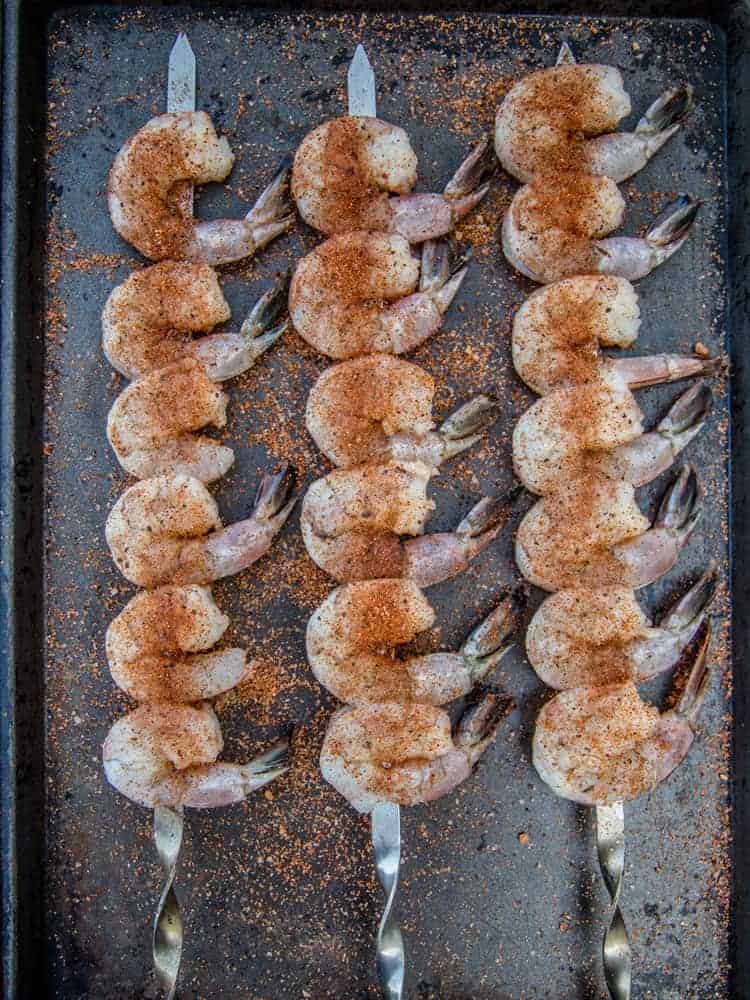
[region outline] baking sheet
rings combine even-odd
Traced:
[[[46,368],[46,601],[48,994],[56,997],[153,996],[148,930],[160,882],[147,813],[118,796],[102,779],[99,747],[110,723],[128,707],[109,679],[103,647],[105,627],[133,592],[111,565],[102,537],[105,514],[126,484],[105,440],[105,414],[122,385],[99,352],[99,315],[109,290],[142,261],[110,228],[104,196],[107,170],[123,140],[163,107],[167,55],[177,29],[187,31],[199,62],[198,106],[208,111],[239,157],[228,186],[200,192],[198,214],[236,216],[252,202],[278,162],[314,124],[345,109],[345,70],[357,41],[363,41],[376,71],[380,115],[407,128],[420,158],[420,190],[438,190],[492,119],[492,111],[514,77],[554,61],[560,40],[568,38],[580,60],[618,64],[637,111],[668,85],[688,79],[697,87],[697,105],[685,128],[625,190],[628,231],[641,231],[656,209],[680,189],[705,199],[695,234],[678,256],[640,284],[643,327],[637,350],[689,350],[698,339],[715,352],[725,348],[723,38],[705,23],[453,16],[297,15],[269,11],[121,10],[72,10],[54,19],[50,28]],[[228,760],[250,754],[294,722],[297,730],[294,772],[241,806],[189,815],[178,881],[186,927],[181,996],[203,998],[238,995],[267,1000],[377,997],[371,951],[382,897],[371,870],[368,827],[317,775],[317,753],[334,700],[313,682],[304,658],[304,624],[332,583],[307,560],[294,516],[267,559],[214,591],[233,622],[229,642],[246,645],[259,662],[257,683],[219,702]],[[530,766],[530,734],[545,692],[517,649],[496,675],[518,703],[477,772],[457,793],[429,806],[403,811],[405,855],[399,908],[406,939],[410,998],[493,1000],[603,996],[598,955],[607,899],[596,868],[590,814],[549,794]],[[703,735],[669,783],[627,809],[628,854],[623,906],[634,946],[635,995],[663,1000],[727,995],[729,669],[724,647],[729,616],[721,597],[722,625],[713,658],[717,675],[703,717]],[[447,467],[432,488],[438,508],[429,528],[446,531],[482,492],[511,487],[509,433],[531,398],[509,365],[508,334],[512,312],[533,287],[510,270],[499,249],[498,223],[515,185],[506,178],[458,235],[475,244],[475,263],[442,331],[410,357],[439,378],[438,415],[477,391],[494,390],[503,401],[503,419],[486,445]],[[248,511],[260,470],[284,458],[293,461],[306,483],[327,470],[302,424],[306,394],[326,362],[291,333],[253,371],[229,384],[230,418],[225,437],[236,450],[236,467],[214,489],[226,523]],[[688,450],[708,491],[705,519],[673,573],[642,596],[649,610],[662,608],[715,557],[726,572],[727,408],[721,396],[708,429]],[[514,579],[511,526],[462,578],[429,591],[439,617],[430,645],[455,647]],[[318,242],[302,224],[252,261],[221,272],[236,324],[274,274]],[[642,391],[638,399],[650,418],[663,411],[680,386]],[[640,493],[644,510],[653,510],[669,476]],[[658,702],[670,686],[660,679],[643,689]]]

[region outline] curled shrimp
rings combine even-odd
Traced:
[[[249,793],[264,786],[288,770],[288,743],[281,742],[246,764],[240,764],[216,761],[224,745],[218,718],[207,704],[197,706],[151,703],[140,706],[113,724],[103,745],[104,770],[110,784],[133,802],[151,808],[158,806],[205,808],[219,807],[244,800]]]
[[[450,249],[445,241],[424,243],[420,264],[413,255],[409,244],[402,236],[358,231],[332,237],[299,261],[292,280],[289,298],[289,311],[295,328],[303,338],[319,351],[335,359],[344,359],[375,352],[399,354],[412,350],[440,328],[443,317],[462,283],[467,270],[466,257],[452,264]]]
[[[469,777],[474,766],[495,737],[499,725],[509,708],[509,700],[493,692],[487,692],[474,706],[464,712],[453,735],[450,719],[446,712],[434,706],[415,703],[386,703],[344,707],[333,715],[327,730],[320,758],[321,774],[359,812],[368,813],[380,802],[389,801],[405,806],[431,801],[449,793]]]
[[[420,461],[434,467],[464,451],[479,440],[482,431],[498,417],[498,404],[486,396],[479,396],[464,404],[436,430],[432,418],[432,403],[436,389],[434,379],[420,367],[390,355],[374,354],[333,365],[321,374],[309,394],[306,411],[307,428],[318,447],[332,463],[340,467],[387,460]]]
[[[294,483],[294,472],[286,466],[280,473],[262,478],[251,517],[223,528],[214,499],[199,480],[186,476],[159,476],[137,482],[123,493],[110,512],[105,527],[106,538],[114,561],[121,573],[134,584],[148,589],[168,584],[207,584],[217,579],[240,572],[259,559],[268,549],[288,517],[296,501],[296,497],[290,497]]]
[[[601,275],[582,275],[545,285],[527,298],[515,314],[512,331],[512,356],[517,373],[534,392],[543,395],[563,386],[577,385],[597,379],[605,370],[615,369],[631,389],[711,373],[719,364],[719,360],[669,354],[616,358],[602,356],[600,346],[630,347],[637,338],[640,325],[638,298],[633,286],[624,278]]]
[[[306,641],[308,661],[317,680],[341,701],[353,704],[385,702],[418,703],[441,705],[469,692],[492,671],[512,645],[509,640],[517,625],[515,598],[509,596],[472,632],[457,653],[439,652],[394,658],[394,647],[409,643],[434,623],[435,613],[423,593],[412,581],[399,579],[378,579],[345,584],[333,591],[314,613],[308,623]]]
[[[114,682],[133,699],[140,702],[194,702],[212,698],[244,681],[251,675],[243,649],[229,648],[209,652],[220,640],[230,621],[214,603],[209,587],[193,586],[166,586],[136,594],[109,626],[106,636],[106,650],[110,671]]]
[[[516,193],[504,218],[502,228],[503,250],[509,262],[521,273],[535,281],[545,284],[578,275],[599,273],[623,277],[632,281],[643,277],[672,256],[684,244],[701,204],[687,195],[681,195],[660,213],[643,238],[620,236],[605,238],[622,224],[626,204],[614,181],[606,177],[568,172],[554,176],[538,176]]]
[[[311,485],[303,502],[301,517],[302,536],[309,555],[316,564],[340,582],[347,582],[387,577],[409,579],[420,587],[427,587],[464,571],[468,565],[498,534],[507,515],[505,500],[486,496],[474,506],[453,532],[422,535],[426,522],[435,505],[426,496],[427,484],[434,470],[421,462],[390,462],[335,470]],[[402,535],[419,536],[404,539]]]
[[[103,350],[111,365],[131,380],[174,362],[189,358],[200,360],[212,381],[222,381],[240,374],[252,366],[256,359],[283,334],[286,323],[272,328],[284,303],[287,284],[284,280],[261,296],[238,333],[224,332],[194,339],[191,334],[207,332],[230,319],[230,311],[213,268],[201,263],[164,261],[133,273],[110,293],[102,314]]]
[[[570,48],[564,44],[558,65],[531,73],[515,84],[505,97],[496,115],[495,130],[495,150],[504,169],[523,183],[528,183],[535,175],[562,170],[573,170],[589,174],[606,176],[620,183],[643,168],[651,158],[677,131],[692,105],[692,88],[687,85],[665,91],[647,110],[633,132],[615,132],[618,123],[631,112],[631,103],[619,71],[615,67],[599,64],[576,64]]]
[[[365,230],[399,234],[413,244],[448,233],[487,193],[489,186],[486,180],[494,169],[494,158],[488,140],[483,140],[460,166],[442,194],[412,194],[417,178],[417,159],[405,130],[373,117],[348,116],[321,123],[306,136],[296,152],[292,176],[292,193],[303,221],[326,235]]]
[[[562,482],[594,472],[639,486],[650,482],[671,466],[681,452],[702,429],[711,409],[713,398],[709,385],[702,383],[694,385],[679,397],[653,431],[644,432],[643,414],[617,370],[604,370],[599,380],[573,387],[557,389],[536,401],[519,419],[513,432],[513,463],[516,474],[529,491],[542,495],[555,491]]]
[[[549,596],[540,606],[529,624],[526,635],[526,651],[530,663],[540,678],[550,687],[560,690],[583,686],[600,686],[631,681],[637,684],[673,667],[706,620],[707,609],[716,591],[716,572],[712,566],[671,608],[656,627],[652,625],[629,589],[621,587],[594,589],[579,586],[561,590]]]
[[[702,514],[702,497],[695,471],[684,465],[664,497],[652,526],[636,504],[634,489],[631,484],[594,475],[572,481],[556,492],[543,497],[523,518],[516,536],[516,561],[523,576],[531,583],[551,592],[580,585],[593,588],[619,586],[638,589],[652,583],[673,567]]]
[[[543,707],[537,719],[533,741],[533,762],[540,776],[557,795],[587,805],[601,805],[630,800],[654,790],[685,758],[694,740],[697,719],[708,689],[710,670],[706,663],[711,631],[707,623],[704,636],[695,655],[685,687],[674,709],[663,714],[641,699],[634,684],[630,683],[593,687],[578,687],[559,693]]]
[[[154,117],[129,139],[117,154],[109,175],[108,202],[112,223],[118,234],[151,260],[190,260],[215,265],[248,257],[290,228],[294,221],[287,195],[290,163],[286,160],[245,219],[201,221],[192,216],[192,201],[180,196],[181,181],[199,185],[224,180],[232,169],[234,158],[226,138],[217,136],[209,115],[204,112],[183,112]]]

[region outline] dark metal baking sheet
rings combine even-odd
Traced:
[[[111,230],[103,194],[108,166],[123,140],[163,105],[166,57],[177,29],[187,30],[199,61],[198,101],[240,154],[228,186],[201,193],[198,213],[237,215],[254,197],[275,163],[313,124],[344,109],[344,72],[356,41],[363,40],[377,73],[380,114],[406,127],[420,156],[420,188],[437,190],[491,119],[493,106],[511,78],[553,61],[561,38],[570,40],[580,58],[620,65],[637,110],[677,79],[694,82],[698,104],[685,130],[626,188],[629,229],[641,229],[657,203],[684,189],[706,200],[695,234],[680,254],[640,285],[643,330],[637,350],[688,349],[699,339],[713,350],[727,350],[726,37],[709,21],[465,15],[286,13],[265,8],[72,7],[32,26],[19,99],[39,86],[32,53],[46,52],[45,162],[39,161],[41,117],[25,117],[5,134],[4,157],[20,142],[19,211],[5,231],[18,239],[12,313],[4,297],[4,417],[17,416],[4,430],[6,525],[15,577],[7,636],[18,680],[15,735],[19,784],[10,782],[11,758],[3,760],[8,790],[18,789],[16,834],[5,817],[4,873],[17,837],[15,933],[17,993],[7,977],[6,995],[70,997],[151,996],[149,926],[159,883],[148,814],[109,790],[101,774],[99,748],[109,724],[128,707],[109,679],[102,648],[105,627],[132,592],[109,562],[102,536],[105,513],[125,484],[104,437],[105,414],[121,385],[99,353],[99,314],[107,294],[140,260]],[[294,721],[298,731],[294,773],[242,807],[190,815],[178,880],[186,925],[181,997],[375,998],[371,948],[381,898],[371,870],[367,825],[317,775],[316,755],[333,702],[311,679],[304,659],[303,624],[330,585],[306,558],[294,517],[267,560],[215,591],[233,621],[232,636],[260,660],[258,685],[221,705],[227,758],[243,756]],[[597,949],[607,901],[596,871],[589,814],[551,796],[529,765],[530,732],[545,692],[517,651],[498,674],[519,705],[473,778],[455,796],[404,813],[405,864],[399,914],[406,934],[410,998],[493,1000],[603,996]],[[730,985],[730,668],[726,648],[729,616],[725,590],[714,680],[701,737],[684,766],[657,793],[627,809],[628,865],[623,903],[634,940],[637,996],[664,1000],[748,995],[741,975]],[[447,529],[483,490],[502,491],[511,486],[508,434],[530,398],[512,372],[508,354],[509,317],[532,287],[509,270],[498,248],[496,221],[514,186],[507,179],[463,235],[476,243],[476,263],[443,331],[412,357],[440,380],[439,412],[479,389],[495,389],[504,401],[504,419],[488,446],[449,466],[435,483],[433,530]],[[325,362],[291,334],[254,371],[231,384],[228,438],[237,453],[236,467],[214,490],[226,521],[243,516],[261,467],[287,457],[309,481],[326,470],[302,424],[306,393]],[[729,410],[724,386],[708,431],[689,451],[708,490],[705,520],[674,572],[642,596],[649,610],[660,608],[714,557],[726,574]],[[511,526],[463,579],[430,590],[440,626],[431,641],[455,645],[514,577]],[[225,291],[237,322],[271,276],[317,241],[301,224],[253,262],[223,269]],[[680,390],[673,386],[639,395],[650,417]],[[652,510],[667,477],[641,494],[643,510]],[[38,523],[41,455],[45,459],[44,532]],[[659,680],[646,690],[659,700],[670,686]],[[45,615],[40,617],[43,544]]]

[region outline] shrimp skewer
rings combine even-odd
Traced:
[[[434,623],[436,614],[420,589],[412,581],[397,579],[379,579],[345,584],[332,592],[312,616],[308,624],[306,642],[308,661],[317,680],[341,701],[353,704],[391,702],[441,705],[468,693],[492,671],[513,644],[510,639],[517,625],[517,597],[507,596],[482,623],[476,627],[457,653],[439,652],[394,659],[392,647],[410,642]]]
[[[652,626],[629,589],[621,587],[595,589],[579,586],[558,591],[542,603],[530,622],[526,636],[526,649],[529,662],[545,684],[560,691],[582,686],[599,686],[630,681],[637,684],[673,667],[706,620],[707,610],[716,591],[716,572],[712,566],[672,607],[656,627]]]
[[[435,467],[470,447],[480,439],[481,431],[497,418],[498,404],[486,396],[478,396],[462,406],[435,431],[432,419],[432,403],[435,392],[435,380],[418,366],[389,355],[375,354],[334,365],[323,372],[309,394],[306,412],[307,428],[319,449],[338,467],[347,467],[368,462],[392,459],[403,461],[420,461]]]
[[[205,112],[188,111],[175,114],[163,114],[152,119],[128,140],[117,155],[109,174],[108,203],[113,226],[120,235],[151,260],[188,260],[213,265],[226,263],[248,257],[290,228],[294,221],[287,192],[291,161],[285,160],[269,185],[243,220],[198,221],[192,215],[192,199],[174,196],[184,183],[199,184],[224,181],[232,169],[234,158],[226,138],[218,138],[210,118]]]

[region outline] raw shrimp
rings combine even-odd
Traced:
[[[499,725],[509,708],[509,699],[488,691],[477,704],[465,711],[459,722],[455,735],[451,734],[451,721],[446,712],[434,706],[412,703],[390,703],[344,707],[332,716],[321,751],[320,766],[323,777],[360,812],[368,813],[380,802],[389,801],[406,806],[431,801],[452,791],[471,774],[473,767],[495,737]]]
[[[628,387],[615,368],[603,371],[599,380],[573,387],[557,389],[536,401],[519,419],[513,432],[513,463],[516,474],[529,491],[542,495],[555,491],[566,481],[594,472],[638,486],[648,483],[670,467],[680,453],[702,429],[711,409],[713,398],[708,384],[698,383],[681,395],[652,432],[644,432],[643,415]]]
[[[716,572],[712,567],[672,607],[656,627],[652,626],[629,589],[621,587],[594,589],[580,586],[562,590],[550,596],[542,603],[529,624],[526,636],[526,651],[530,664],[546,685],[559,690],[582,686],[597,686],[630,681],[638,683],[674,666],[705,620],[707,611],[716,589]]]
[[[417,159],[405,130],[373,117],[348,116],[324,122],[306,136],[296,152],[292,177],[292,193],[303,221],[327,235],[362,230],[397,233],[413,244],[448,233],[482,199],[489,189],[487,179],[495,169],[494,157],[488,140],[484,139],[461,165],[442,194],[411,194],[417,179]]]
[[[650,525],[636,504],[634,488],[631,484],[594,475],[571,481],[558,491],[539,500],[521,521],[516,538],[516,559],[522,575],[533,584],[549,591],[578,586],[594,588],[620,586],[637,589],[648,585],[668,571],[675,563],[702,514],[702,497],[694,469],[685,465],[664,496],[654,523]]]
[[[245,764],[216,762],[223,747],[223,740],[218,719],[208,704],[197,706],[151,703],[139,707],[113,724],[103,745],[104,770],[110,784],[129,799],[148,808],[159,806],[205,808],[219,807],[244,800],[249,793],[264,786],[288,770],[288,743],[280,742],[262,755]]]
[[[230,319],[230,312],[214,270],[206,264],[164,261],[133,273],[110,294],[102,314],[103,350],[111,365],[128,378],[133,379],[184,358],[197,358],[203,364],[210,379],[220,381],[236,376],[251,367],[256,359],[278,339],[287,327],[285,323],[270,329],[277,319],[285,301],[288,282],[283,280],[259,299],[238,333],[227,332],[193,339],[191,334],[207,332]]]
[[[251,671],[247,667],[245,650],[230,647],[207,653],[220,639],[229,625],[229,620],[214,603],[209,587],[193,586],[168,586],[136,594],[109,626],[106,637],[106,649],[111,675],[116,684],[132,698],[140,702],[193,702],[214,697],[249,678]]]
[[[545,284],[576,275],[601,273],[635,280],[643,277],[674,254],[684,243],[700,206],[699,202],[682,194],[659,215],[643,238],[621,236],[605,238],[622,224],[625,202],[615,182],[608,178],[569,172],[535,178],[516,193],[503,219],[502,240],[504,253],[513,267],[532,280]]]
[[[512,87],[498,109],[495,125],[495,151],[505,170],[525,184],[538,174],[572,170],[609,177],[620,183],[643,168],[653,155],[675,134],[692,105],[692,88],[688,85],[666,91],[649,107],[633,132],[613,132],[619,122],[631,112],[631,103],[619,71],[611,66],[596,64],[577,65],[567,44],[561,51],[561,59],[556,66],[531,73]]]
[[[471,560],[493,540],[500,530],[507,514],[507,502],[502,498],[483,497],[452,532],[422,535],[428,517],[434,509],[434,503],[426,498],[426,488],[434,469],[421,462],[390,462],[334,471],[311,484],[304,499],[301,516],[301,530],[308,553],[315,563],[340,582],[390,577],[410,579],[420,587],[427,587],[464,571]],[[402,535],[420,536],[403,540]]]
[[[190,260],[216,265],[248,257],[290,228],[294,220],[287,194],[290,161],[286,160],[245,219],[203,221],[193,218],[192,205],[178,195],[180,181],[199,185],[224,180],[232,169],[234,158],[226,138],[219,139],[206,112],[185,112],[177,114],[166,114],[153,118],[128,140],[117,155],[109,174],[108,203],[113,226],[121,236],[151,260]]]
[[[515,314],[512,333],[513,362],[519,375],[533,391],[542,396],[565,385],[576,385],[596,379],[605,369],[615,368],[632,389],[713,372],[718,366],[719,360],[669,354],[619,358],[603,357],[599,346],[630,347],[637,337],[640,325],[638,298],[633,286],[624,278],[601,275],[581,275],[553,283],[537,290],[528,297]]]
[[[557,795],[587,805],[601,805],[630,800],[653,790],[674,771],[686,756],[694,740],[696,722],[708,689],[710,670],[706,663],[711,631],[707,624],[682,694],[674,709],[663,714],[641,700],[633,683],[600,687],[579,687],[559,693],[543,707],[537,719],[533,742],[533,760],[538,773]]]
[[[385,702],[420,703],[440,705],[468,693],[492,671],[512,645],[509,640],[517,625],[516,597],[510,594],[470,635],[457,653],[440,652],[394,658],[394,647],[410,642],[434,623],[435,613],[423,593],[411,580],[379,579],[346,584],[333,591],[315,612],[308,623],[306,644],[308,661],[317,680],[341,701],[354,704]]]
[[[113,558],[118,568],[128,580],[141,587],[153,588],[166,584],[204,584],[241,571],[259,559],[268,549],[289,515],[296,501],[296,497],[289,498],[294,482],[294,471],[288,466],[277,474],[264,476],[259,487],[252,514],[247,519],[223,528],[215,501],[203,484],[195,478],[180,475],[155,477],[138,482],[125,491],[111,510],[106,523],[105,534]]]
[[[466,256],[452,264],[450,249],[445,241],[424,243],[420,265],[409,244],[402,236],[359,231],[335,236],[316,248],[298,263],[290,288],[289,311],[295,328],[303,338],[319,351],[335,359],[343,359],[376,352],[399,354],[412,350],[437,331],[467,272]]]
[[[435,467],[470,447],[480,439],[482,431],[498,417],[499,406],[494,400],[481,395],[464,404],[436,430],[432,418],[432,403],[436,388],[434,379],[420,367],[390,355],[374,354],[333,365],[323,372],[309,394],[306,412],[307,428],[319,449],[338,467],[348,467],[362,463],[391,459],[413,461],[418,460]]]

